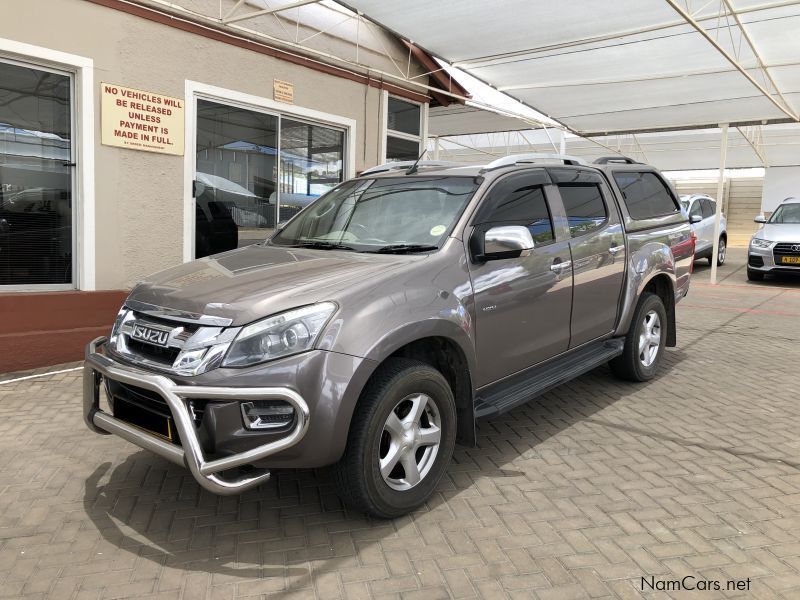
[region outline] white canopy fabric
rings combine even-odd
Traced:
[[[719,169],[721,132],[719,128],[711,129],[619,135],[589,138],[567,136],[565,152],[591,162],[598,157],[619,154],[653,165],[662,170]],[[775,124],[761,127],[731,128],[728,135],[726,167],[731,168],[757,168],[769,166],[795,166],[800,164],[800,124]],[[559,141],[554,132],[549,136],[542,130],[529,130],[519,127],[514,131],[467,135],[451,135],[439,138],[438,154],[440,159],[477,164],[484,164],[502,155],[531,152],[556,153]],[[433,118],[428,122],[431,128],[435,127]],[[429,148],[433,149],[434,142],[430,141]]]
[[[499,3],[480,0],[405,0],[399,3],[382,0],[346,0],[346,4],[470,74],[496,87],[583,135],[677,129],[796,121],[800,106],[800,0],[616,0],[612,2],[573,0],[558,3],[509,0]]]

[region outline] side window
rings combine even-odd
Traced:
[[[621,191],[630,216],[634,219],[639,220],[662,216],[678,212],[679,208],[663,180],[657,174],[650,172],[618,171],[613,174],[616,182]]]
[[[714,216],[716,209],[716,203],[709,199],[702,199],[703,205],[702,210],[703,214],[703,218],[709,218]]]
[[[691,217],[696,215],[702,217],[703,213],[702,204],[703,200],[697,199],[691,206],[689,216]]]
[[[605,204],[599,186],[595,184],[580,184],[576,185],[560,184],[558,186],[568,220],[571,237],[578,237],[601,227],[608,217]]]
[[[534,241],[538,246],[555,240],[552,220],[547,204],[544,192],[544,181],[541,176],[532,178],[524,175],[510,177],[499,183],[490,193],[486,214],[479,217],[479,223],[486,226],[499,225],[525,225],[530,231]]]

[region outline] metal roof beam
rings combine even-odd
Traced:
[[[256,17],[284,11],[310,4],[315,4],[321,0],[300,0],[283,6],[255,11],[235,16],[231,14],[236,11],[243,2],[244,1],[240,0],[226,16],[222,18],[222,23],[227,25],[228,24],[245,20]]]
[[[800,121],[800,118],[793,112],[791,108],[776,100],[774,96],[759,83],[755,79],[741,64],[722,47],[720,43],[716,40],[682,7],[674,0],[666,0],[667,3],[689,24],[699,33],[729,62],[753,85],[782,112],[795,121]]]
[[[579,38],[545,46],[536,47],[504,53],[475,57],[453,62],[453,66],[462,68],[490,66],[490,64],[500,64],[506,60],[512,60],[543,52],[568,48],[581,45],[607,41],[629,36],[655,32],[687,24],[685,20],[675,21],[615,32],[587,38]],[[742,8],[737,11],[739,15],[800,4],[800,0],[777,0],[761,4]],[[700,21],[715,20],[717,16],[708,16],[699,18]]]
[[[782,93],[780,89],[772,76],[769,72],[768,68],[755,46],[751,37],[745,28],[739,14],[734,8],[729,0],[722,0],[729,13],[735,20],[743,37],[749,46],[753,55],[758,63],[758,67],[762,72],[766,78],[771,84],[776,93],[781,99],[784,105],[788,107],[791,106]]]

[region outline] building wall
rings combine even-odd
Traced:
[[[95,74],[95,105],[96,285],[97,289],[126,289],[146,275],[182,261],[184,157],[103,146],[100,142],[100,82],[106,82],[183,98],[187,79],[271,99],[274,78],[293,82],[296,105],[356,120],[356,171],[378,163],[380,91],[357,82],[319,72],[235,46],[208,39],[83,0],[12,0],[13,10],[5,9],[0,24],[0,36],[94,59]]]

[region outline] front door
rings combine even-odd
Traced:
[[[551,178],[557,186],[569,230],[574,282],[570,348],[574,348],[592,340],[611,334],[615,326],[625,273],[626,251],[623,230],[618,211],[607,185],[598,173],[587,170],[553,168],[549,170]]]
[[[572,276],[570,268],[569,240],[557,238],[545,192],[549,179],[544,169],[533,169],[501,179],[489,192],[474,221],[473,236],[494,226],[509,225],[523,225],[529,227],[536,246],[529,256],[469,264],[474,291],[478,367],[477,386],[483,386],[543,361],[565,351],[568,347],[572,296]]]

